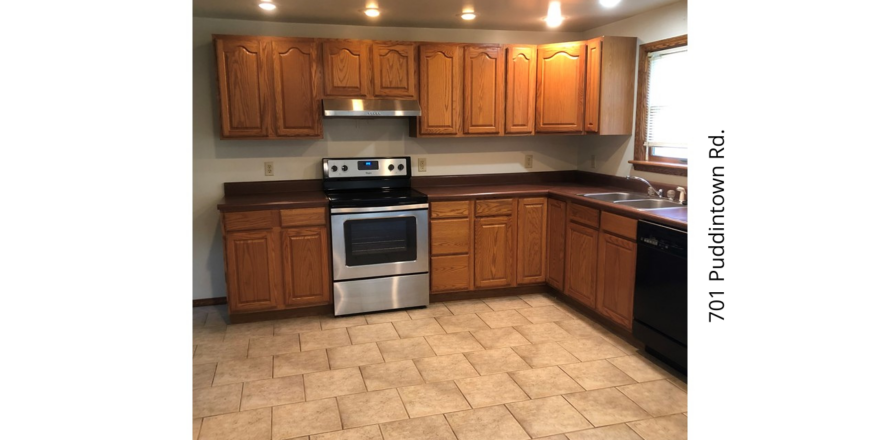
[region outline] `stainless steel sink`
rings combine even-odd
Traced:
[[[614,202],[623,200],[644,199],[647,197],[645,194],[636,193],[616,192],[610,192],[606,193],[593,193],[581,194],[583,197],[601,201]]]
[[[669,208],[682,208],[686,206],[684,205],[666,200],[658,199],[641,199],[637,200],[626,200],[614,201],[614,203],[623,206],[625,206],[641,210],[647,210]]]

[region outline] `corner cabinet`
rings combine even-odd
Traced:
[[[293,308],[308,306],[330,304],[330,276],[329,243],[326,222],[326,207],[284,210],[270,210],[223,213],[224,255],[229,309],[232,314]]]
[[[214,35],[219,97],[221,138],[228,139],[322,138],[323,132],[318,97],[317,43],[312,39]]]

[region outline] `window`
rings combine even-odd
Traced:
[[[634,158],[631,162],[637,170],[648,171],[666,174],[687,175],[687,123],[685,101],[686,76],[688,59],[687,50],[687,35],[640,45],[637,112]]]

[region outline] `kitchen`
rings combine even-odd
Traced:
[[[477,25],[462,29],[411,27],[394,27],[264,22],[195,17],[193,23],[193,294],[194,304],[211,303],[212,299],[227,297],[223,233],[218,206],[224,198],[224,184],[236,182],[283,181],[319,181],[324,178],[322,158],[358,157],[364,159],[389,157],[411,158],[407,168],[412,171],[413,187],[419,189],[418,178],[442,180],[442,176],[459,175],[472,176],[471,190],[489,175],[508,176],[512,173],[527,173],[531,176],[552,175],[565,180],[580,172],[619,177],[610,185],[595,185],[579,192],[602,192],[609,188],[624,188],[634,193],[648,190],[645,184],[623,179],[629,175],[644,177],[659,189],[679,191],[687,187],[687,177],[634,170],[629,162],[635,159],[634,137],[630,135],[551,135],[436,138],[410,136],[410,122],[405,118],[350,119],[323,117],[323,139],[295,140],[245,140],[221,139],[214,45],[211,35],[284,36],[370,40],[424,41],[495,44],[546,44],[570,41],[582,41],[601,36],[637,37],[639,45],[687,34],[687,2],[657,2],[655,8],[593,28],[567,32],[543,31],[479,30]],[[627,341],[614,331],[584,315],[582,311],[543,292],[519,292],[520,297],[476,299],[462,297],[461,303],[451,302],[444,313],[438,306],[420,319],[434,318],[433,331],[438,334],[411,332],[422,337],[437,356],[438,346],[429,343],[443,332],[453,334],[461,330],[472,331],[477,342],[482,332],[497,329],[483,320],[492,320],[492,313],[505,313],[508,325],[500,325],[505,342],[489,346],[505,357],[499,362],[545,368],[546,379],[521,378],[522,382],[516,381],[518,370],[499,370],[507,373],[503,384],[537,382],[539,388],[562,382],[565,393],[589,393],[590,389],[570,378],[584,376],[555,366],[574,361],[593,362],[596,358],[580,345],[543,334],[549,331],[568,337],[579,335],[578,341],[588,340],[612,354],[598,359],[626,358],[625,362],[615,368],[612,361],[601,361],[606,373],[624,377],[616,386],[624,389],[629,384],[651,383],[660,390],[649,394],[649,401],[668,399],[665,405],[640,407],[616,387],[601,388],[608,396],[596,395],[577,404],[571,404],[540,392],[534,395],[549,399],[554,408],[569,416],[570,430],[556,431],[528,422],[530,408],[523,408],[517,417],[517,399],[496,401],[504,404],[477,405],[465,390],[467,376],[455,377],[455,381],[439,381],[443,384],[455,383],[462,391],[431,385],[426,393],[449,401],[446,414],[462,413],[441,424],[433,410],[425,412],[425,423],[460,437],[473,428],[472,418],[485,416],[500,417],[499,426],[512,430],[509,438],[520,436],[568,435],[574,439],[577,431],[589,435],[639,435],[648,439],[657,432],[670,429],[682,438],[686,438],[686,378],[649,355],[641,355],[633,340]],[[204,329],[197,331],[194,341],[210,344],[225,338],[283,336],[290,340],[301,332],[348,329],[345,338],[354,346],[355,340],[366,341],[378,350],[360,353],[365,359],[379,353],[388,360],[389,341],[398,337],[405,339],[402,321],[415,321],[420,312],[377,318],[369,314],[320,322],[317,328],[306,318],[287,318],[286,325],[258,324],[234,324],[227,327],[229,316],[222,305],[216,305],[206,311],[194,310]],[[237,406],[234,413],[227,410],[204,410],[199,392],[194,391],[194,437],[213,438],[241,421],[224,415],[243,413],[259,426],[265,427],[265,406]],[[339,428],[350,427],[366,437],[381,432],[389,439],[388,430],[408,428],[394,418],[347,424],[343,415],[343,424],[335,429],[269,424],[273,438],[287,438],[303,434],[321,438],[343,435]],[[234,388],[236,373],[232,363],[230,372],[220,371],[222,361],[201,354],[195,348],[194,383],[209,384]],[[341,383],[351,383],[351,389],[318,395],[338,399],[340,409],[323,408],[328,411],[342,411],[343,401],[367,391],[374,392],[367,380],[368,365],[354,365],[361,368],[360,387],[352,377],[334,376]],[[309,403],[310,382],[318,369],[297,375],[295,367],[279,377],[277,369],[267,377],[262,373],[251,376],[253,381],[286,378],[285,386],[305,391],[304,404]],[[520,347],[539,347],[536,341],[553,346],[554,354],[569,361],[548,364],[527,362],[539,357]],[[470,361],[479,373],[483,365],[494,365],[500,361],[494,360],[481,363],[474,351],[455,351],[458,367],[466,369]],[[546,197],[558,186],[555,182],[529,193],[518,194],[516,200],[523,201],[533,196]],[[546,318],[514,311],[550,306],[561,314]],[[447,204],[463,198],[475,198],[478,194],[449,193],[449,188],[434,189],[434,200],[445,191]],[[299,404],[289,400],[277,406],[279,414],[289,414],[295,420]],[[326,348],[331,373],[335,372],[334,353],[343,346],[331,342]],[[409,369],[399,374],[425,375],[429,368],[419,368],[420,362],[409,360]],[[367,336],[356,334],[375,324],[388,334]],[[585,211],[585,218],[596,217],[603,206],[601,200]],[[544,326],[537,329],[541,335],[523,339],[519,332],[529,333],[530,326]],[[596,407],[595,399],[610,401],[608,415]],[[599,224],[587,220],[576,225],[583,230],[598,228]],[[413,409],[420,398],[405,399],[401,408]],[[523,396],[532,395],[514,385],[510,392]],[[297,349],[305,353],[305,341],[297,338]],[[414,378],[408,387],[427,382]],[[460,314],[469,317],[467,321],[452,319]],[[338,371],[351,371],[351,365],[339,360],[346,367]],[[533,183],[513,177],[513,183]],[[300,377],[303,382],[293,384],[291,377]],[[628,232],[629,243],[634,243],[635,235]],[[220,328],[226,332],[224,338],[219,337]],[[265,366],[250,366],[265,372]],[[500,373],[489,367],[485,372]],[[238,394],[243,396],[240,380]],[[573,345],[567,351],[563,343]],[[276,358],[292,354],[278,353]]]

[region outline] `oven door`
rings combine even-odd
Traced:
[[[331,209],[331,234],[333,253],[333,281],[421,273],[425,273],[429,271],[428,250],[428,225],[427,204],[384,207],[340,208]]]

